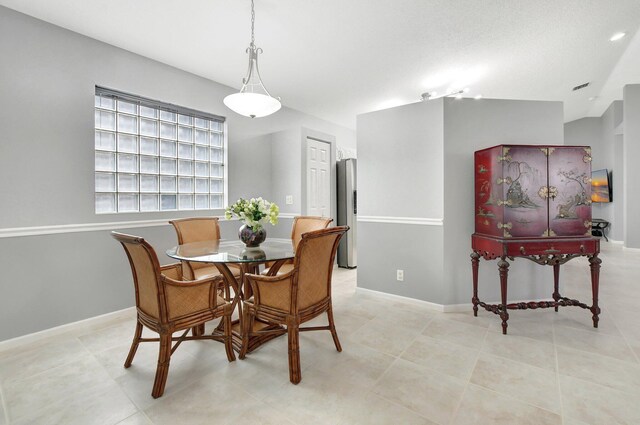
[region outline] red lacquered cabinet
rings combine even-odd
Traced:
[[[472,236],[473,310],[477,317],[478,305],[501,316],[503,333],[507,334],[508,309],[546,308],[553,306],[557,312],[559,306],[578,306],[592,311],[593,326],[597,327],[600,310],[598,306],[599,257],[599,240],[591,236],[591,148],[583,146],[499,145],[475,152],[475,232]],[[507,284],[509,261],[517,257],[523,257],[542,265],[554,266],[554,282],[553,301],[544,301],[507,304]],[[577,256],[586,256],[590,262],[592,284],[593,304],[589,306],[579,301],[563,297],[559,293],[559,266]],[[498,265],[501,284],[501,304],[487,304],[479,300],[477,294],[479,257],[490,260],[499,258]]]

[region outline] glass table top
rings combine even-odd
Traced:
[[[221,240],[219,241],[205,241],[189,243],[173,247],[165,252],[168,256],[174,259],[197,262],[220,263],[244,263],[273,261],[294,258],[294,252],[292,242],[283,242],[266,240],[257,248],[248,248],[240,241]]]

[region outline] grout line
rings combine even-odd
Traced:
[[[33,378],[56,369],[75,363],[82,360],[82,358],[86,358],[87,355],[91,356],[92,354],[79,340],[78,338],[71,338],[68,342],[74,340],[78,342],[84,351],[84,356],[81,358],[73,358],[59,364],[55,364],[37,372],[28,375],[17,377],[12,377],[6,380],[8,381],[22,381]],[[38,350],[38,348],[33,348],[27,351],[33,351]],[[9,357],[11,358],[15,357],[19,357],[19,354]]]
[[[6,425],[10,424],[9,417],[8,407],[5,400],[4,393],[2,387],[2,385],[0,385],[0,405],[3,409],[3,414],[5,421]]]
[[[609,362],[613,361],[614,362],[625,363],[636,368],[640,368],[640,365],[639,365],[632,361],[624,360],[614,357],[598,353],[583,350],[572,347],[560,345],[561,348],[571,351],[575,351],[599,358],[601,358],[603,362],[609,361]],[[565,375],[574,378],[576,378],[570,375]]]
[[[479,358],[483,351],[483,347],[486,341],[490,329],[487,328],[481,344],[475,359],[473,367],[471,370],[471,373],[467,379],[467,382],[465,386],[458,402],[454,410],[450,423],[453,424],[458,414],[461,405],[468,388],[471,383],[472,376],[475,369],[479,360]]]
[[[554,352],[556,369],[556,377],[558,390],[560,409],[561,423],[564,425],[565,423],[565,418],[563,398],[560,381],[560,371],[558,355],[557,349],[555,329],[555,323],[552,323],[552,331]]]
[[[354,341],[355,343],[367,348],[389,356],[393,357],[394,359],[389,365],[371,385],[367,392],[368,394],[372,394],[393,404],[406,408],[406,406],[403,406],[394,401],[388,399],[383,396],[373,392],[373,390],[380,381],[386,376],[388,372],[393,366],[401,357],[400,357],[415,341],[420,334],[420,333],[414,337],[414,338],[400,354],[396,356],[392,354],[386,353],[374,348],[364,344]],[[428,324],[432,319],[431,318],[427,324],[425,324],[425,329]],[[375,319],[375,316],[374,319],[370,319],[369,322]],[[418,413],[410,409],[409,410],[413,412]]]
[[[414,410],[402,405],[379,394],[373,393],[373,389],[377,384],[388,372],[398,360],[404,361],[427,371],[439,373],[450,378],[463,381],[463,379],[461,378],[449,375],[427,366],[415,363],[401,357],[413,344],[421,335],[436,341],[448,343],[469,349],[471,348],[462,345],[439,339],[430,337],[422,334],[422,332],[428,327],[430,323],[434,321],[436,316],[435,315],[429,319],[421,331],[401,353],[397,356],[392,356],[396,358],[378,379],[377,379],[368,392],[386,401],[398,406],[430,421],[434,422],[433,418],[429,418]],[[456,407],[452,414],[451,419],[453,421],[457,413],[458,409],[470,380],[470,377],[466,379],[467,382]],[[485,329],[485,333],[482,344],[483,343],[488,333],[488,329]],[[476,359],[476,363],[481,351],[479,348]],[[372,347],[365,346],[365,347],[372,348]]]
[[[85,353],[85,357],[77,359],[72,359],[64,363],[50,367],[34,374],[12,380],[17,381],[22,381],[31,379],[52,371],[68,366],[74,363],[80,362],[88,356],[98,363],[91,353],[81,344],[80,344]],[[54,405],[57,403],[69,400],[72,396],[65,394],[61,396],[61,398],[52,400],[40,406],[34,407],[34,411],[41,411]],[[9,424],[9,415],[8,408],[4,400],[4,394],[0,386],[0,398],[2,398],[2,404],[5,411],[5,417],[7,421],[7,425]],[[29,413],[25,413],[14,419],[21,419],[28,417]],[[90,387],[100,385],[101,382],[88,384]],[[107,373],[107,377],[111,378]],[[72,338],[77,340],[79,338]]]
[[[431,423],[432,423],[436,424],[435,420],[407,407],[392,400],[390,400],[381,395],[374,393],[371,388],[367,393],[367,394],[371,394],[372,396],[385,401],[401,409],[411,413],[429,421]]]
[[[508,394],[501,393],[493,389],[489,388],[473,383],[469,383],[470,386],[474,386],[484,390],[492,392],[498,395],[498,396],[505,397],[518,403],[540,410],[542,410],[556,416],[562,416],[558,413],[550,410],[533,404],[529,402]]]
[[[607,315],[608,319],[611,321],[620,334],[627,347],[629,349],[636,360],[637,363],[640,363],[640,355],[636,353],[629,343],[629,341],[625,335],[625,334],[620,328],[617,324],[612,315],[608,314]],[[603,311],[605,311],[604,308]]]
[[[419,414],[413,410],[406,407],[392,400],[390,400],[382,395],[373,392],[374,389],[381,380],[386,376],[388,372],[399,359],[401,358],[391,355],[394,359],[384,371],[373,383],[369,389],[368,388],[367,394],[371,394],[386,401],[395,405],[400,406],[411,411],[411,412]],[[380,351],[364,345],[360,344],[366,347],[374,350],[380,352]],[[425,416],[418,414],[423,417]],[[387,353],[382,353],[388,355]]]
[[[150,424],[154,424],[154,423],[148,416],[144,410],[138,410],[138,411],[149,423]]]
[[[570,346],[560,344],[561,347],[570,349],[593,355],[601,356],[607,359],[613,359],[622,362],[631,363],[638,367],[638,364],[630,361],[624,360],[620,358],[609,355]],[[609,337],[621,339],[625,342],[626,346],[631,352],[635,359],[637,358],[634,351],[633,351],[622,334],[622,332],[620,337],[615,335],[612,335],[574,328],[559,325],[570,330],[575,331],[582,332],[595,335],[598,335],[605,338]]]

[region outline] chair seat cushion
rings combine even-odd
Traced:
[[[212,278],[217,276],[221,276],[221,274],[215,265],[204,267],[198,268],[193,270],[195,279],[196,280]],[[231,273],[236,277],[240,277],[240,270],[234,267],[230,267]]]
[[[284,263],[280,268],[277,273],[277,275],[282,275],[288,273],[293,270],[294,266],[294,264],[290,263]],[[265,275],[267,275],[270,269],[271,268],[267,268],[260,274]]]

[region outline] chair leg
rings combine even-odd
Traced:
[[[301,380],[300,354],[299,345],[299,328],[297,324],[287,325],[288,339],[288,350],[289,366],[290,382],[297,385]]]
[[[204,323],[196,326],[195,326],[191,329],[193,337],[194,336],[200,336],[204,335],[205,331],[205,325]]]
[[[232,326],[231,315],[230,313],[223,316],[224,328],[224,340],[225,348],[227,356],[229,362],[235,361],[235,355],[233,347],[232,338]]]
[[[332,309],[332,306],[329,306],[329,309],[327,310],[328,320],[331,332],[335,346],[337,351],[341,353],[342,349],[337,333],[335,326]]]
[[[242,313],[242,344],[239,356],[240,359],[245,359],[248,349],[250,334],[253,329],[254,316],[250,314],[250,309],[245,306]]]
[[[136,328],[134,336],[130,350],[125,362],[124,365],[125,368],[129,368],[131,365],[137,350],[142,333],[143,325],[139,322],[136,323]]]
[[[169,365],[170,363],[172,336],[170,332],[165,334],[160,334],[160,343],[158,361],[154,384],[152,392],[153,398],[157,398],[163,395],[168,373]]]

